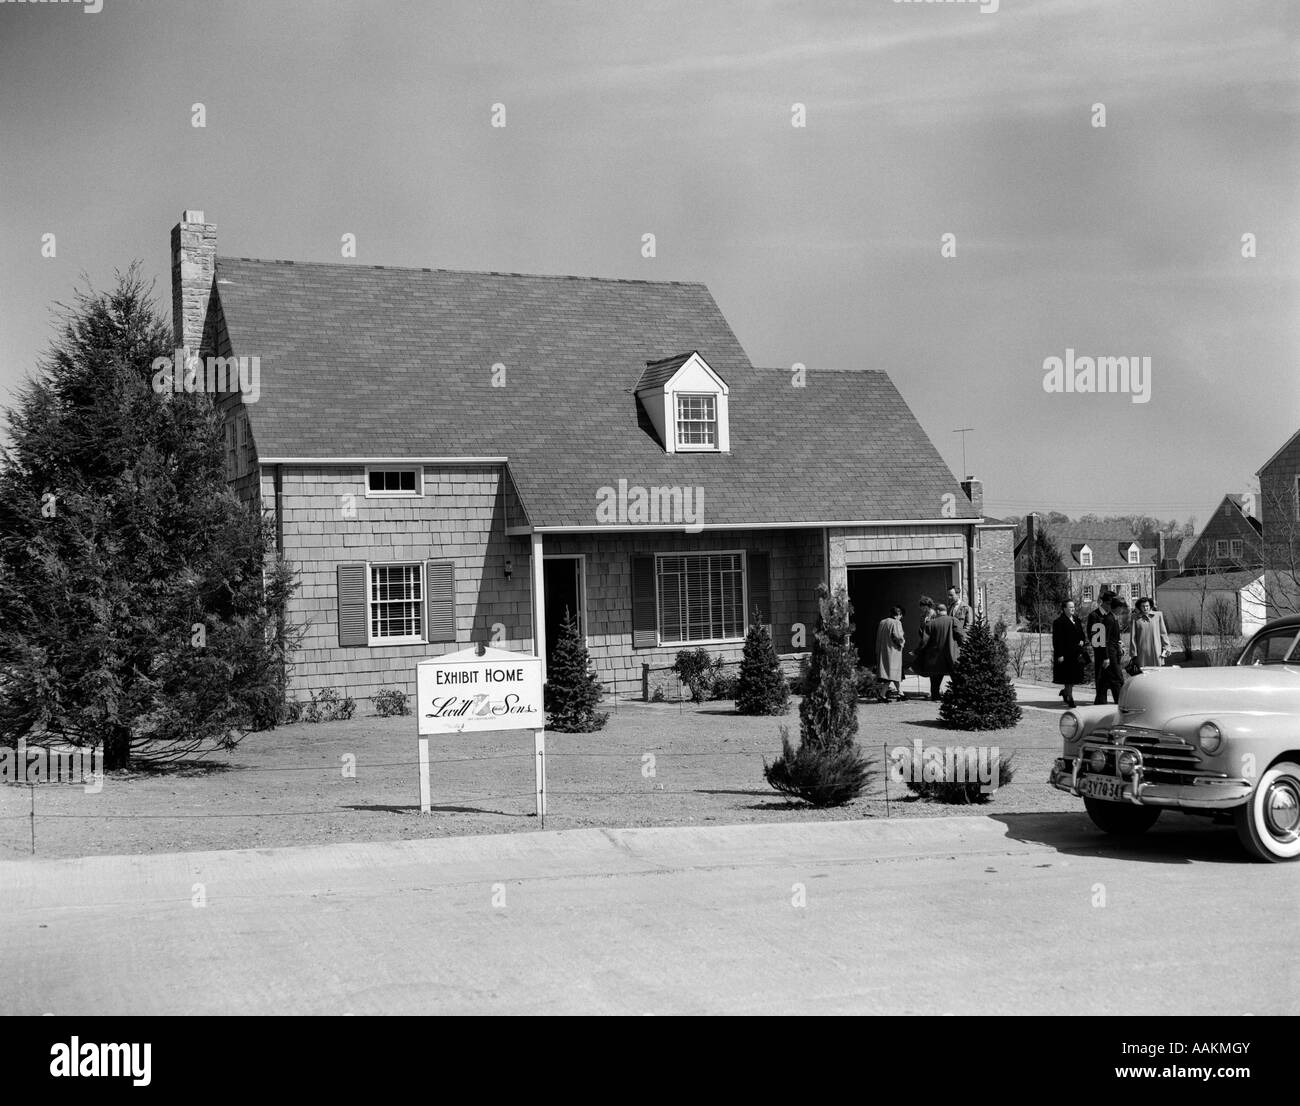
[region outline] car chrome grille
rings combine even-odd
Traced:
[[[1117,726],[1107,734],[1094,734],[1090,744],[1097,745],[1106,755],[1106,772],[1116,772],[1116,757],[1119,749],[1130,748],[1142,753],[1143,779],[1153,783],[1190,784],[1193,777],[1204,774],[1199,750],[1175,735],[1159,731],[1133,727]]]

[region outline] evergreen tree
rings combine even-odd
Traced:
[[[1008,728],[1016,724],[1022,715],[1008,671],[1008,655],[1005,641],[991,632],[981,611],[977,616],[967,637],[939,707],[940,717],[951,727],[963,730],[988,730]]]
[[[547,674],[546,696],[547,726],[555,731],[577,733],[594,732],[604,727],[609,714],[597,711],[602,695],[602,683],[591,670],[588,651],[575,619],[566,607],[560,633]]]
[[[736,697],[737,713],[748,715],[783,715],[788,708],[789,691],[788,684],[767,628],[759,619],[759,613],[756,609],[747,635],[739,673]]]
[[[155,393],[153,360],[171,355],[171,330],[160,317],[134,265],[109,293],[79,292],[35,378],[26,383],[8,417],[11,445],[0,453],[0,743],[13,744],[20,738],[102,746],[106,768],[128,767],[134,753],[154,759],[180,756],[211,744],[227,748],[238,742],[237,732],[272,726],[282,715],[288,661],[297,636],[285,626],[284,608],[296,585],[288,566],[268,563],[273,535],[229,490],[225,482],[222,417],[207,394]]]
[[[804,697],[800,704],[800,745],[794,749],[785,726],[781,726],[782,754],[770,765],[764,764],[765,779],[774,789],[819,807],[841,805],[859,796],[874,773],[854,741],[857,730],[857,652],[853,640],[852,608],[842,584],[832,596],[824,584],[818,587],[819,619],[812,648]]]
[[[1050,611],[1053,618],[1069,596],[1069,584],[1068,573],[1056,545],[1044,530],[1038,529],[1033,544],[1027,544],[1020,563],[1016,567],[1017,599],[1019,611],[1040,631],[1044,628],[1041,623],[1043,612]]]

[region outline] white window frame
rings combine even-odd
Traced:
[[[1216,539],[1215,544],[1215,556],[1220,558],[1229,556],[1229,542],[1225,539]]]
[[[1085,546],[1080,551],[1080,563],[1081,567],[1092,567],[1093,563],[1093,555],[1091,550]]]
[[[1244,557],[1244,539],[1230,539],[1230,550],[1229,557],[1241,559],[1240,558]]]
[[[364,481],[365,497],[370,498],[418,498],[424,496],[424,469],[422,465],[366,465],[365,470]],[[375,471],[382,472],[399,472],[412,471],[416,474],[415,491],[395,490],[391,491],[383,490],[372,490],[370,486],[370,474]]]
[[[1095,598],[1096,592],[1095,585],[1087,584],[1082,586],[1082,602],[1095,602]]]
[[[426,567],[423,561],[402,560],[390,562],[366,562],[366,622],[367,644],[372,647],[377,646],[427,644],[428,604]],[[373,594],[374,585],[373,570],[379,568],[407,567],[418,566],[420,587],[420,602],[419,631],[418,635],[390,636],[376,636],[373,631],[374,623],[372,609],[374,605]]]
[[[1140,548],[1133,543],[1128,550],[1128,563],[1131,565],[1136,565],[1141,563],[1140,556]]]
[[[656,633],[660,646],[680,648],[693,648],[698,646],[721,645],[743,643],[748,633],[750,608],[749,599],[748,558],[747,551],[742,549],[673,550],[654,554]],[[663,631],[659,585],[660,579],[660,562],[663,558],[683,556],[724,556],[738,554],[741,558],[742,592],[742,623],[740,635],[736,637],[688,640],[666,640]]]
[[[673,392],[673,429],[676,452],[719,452],[721,432],[720,396],[714,392]],[[706,399],[712,403],[713,411],[712,425],[713,429],[713,440],[711,444],[683,442],[681,436],[681,425],[680,406],[681,400]],[[684,420],[693,423],[700,423],[706,420]]]

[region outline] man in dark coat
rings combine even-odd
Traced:
[[[936,604],[936,613],[923,628],[923,640],[920,652],[924,661],[924,671],[930,678],[932,702],[940,699],[943,679],[952,673],[960,654],[960,646],[965,642],[965,634],[945,611],[943,604]]]
[[[1122,631],[1116,614],[1128,604],[1107,591],[1101,598],[1097,607],[1089,614],[1087,627],[1088,639],[1093,651],[1096,692],[1094,705],[1106,704],[1108,690],[1117,704],[1124,681],[1120,640]]]

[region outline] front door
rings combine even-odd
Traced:
[[[571,615],[578,623],[579,633],[585,637],[581,597],[581,559],[574,557],[543,557],[546,660],[549,669],[566,615]]]

